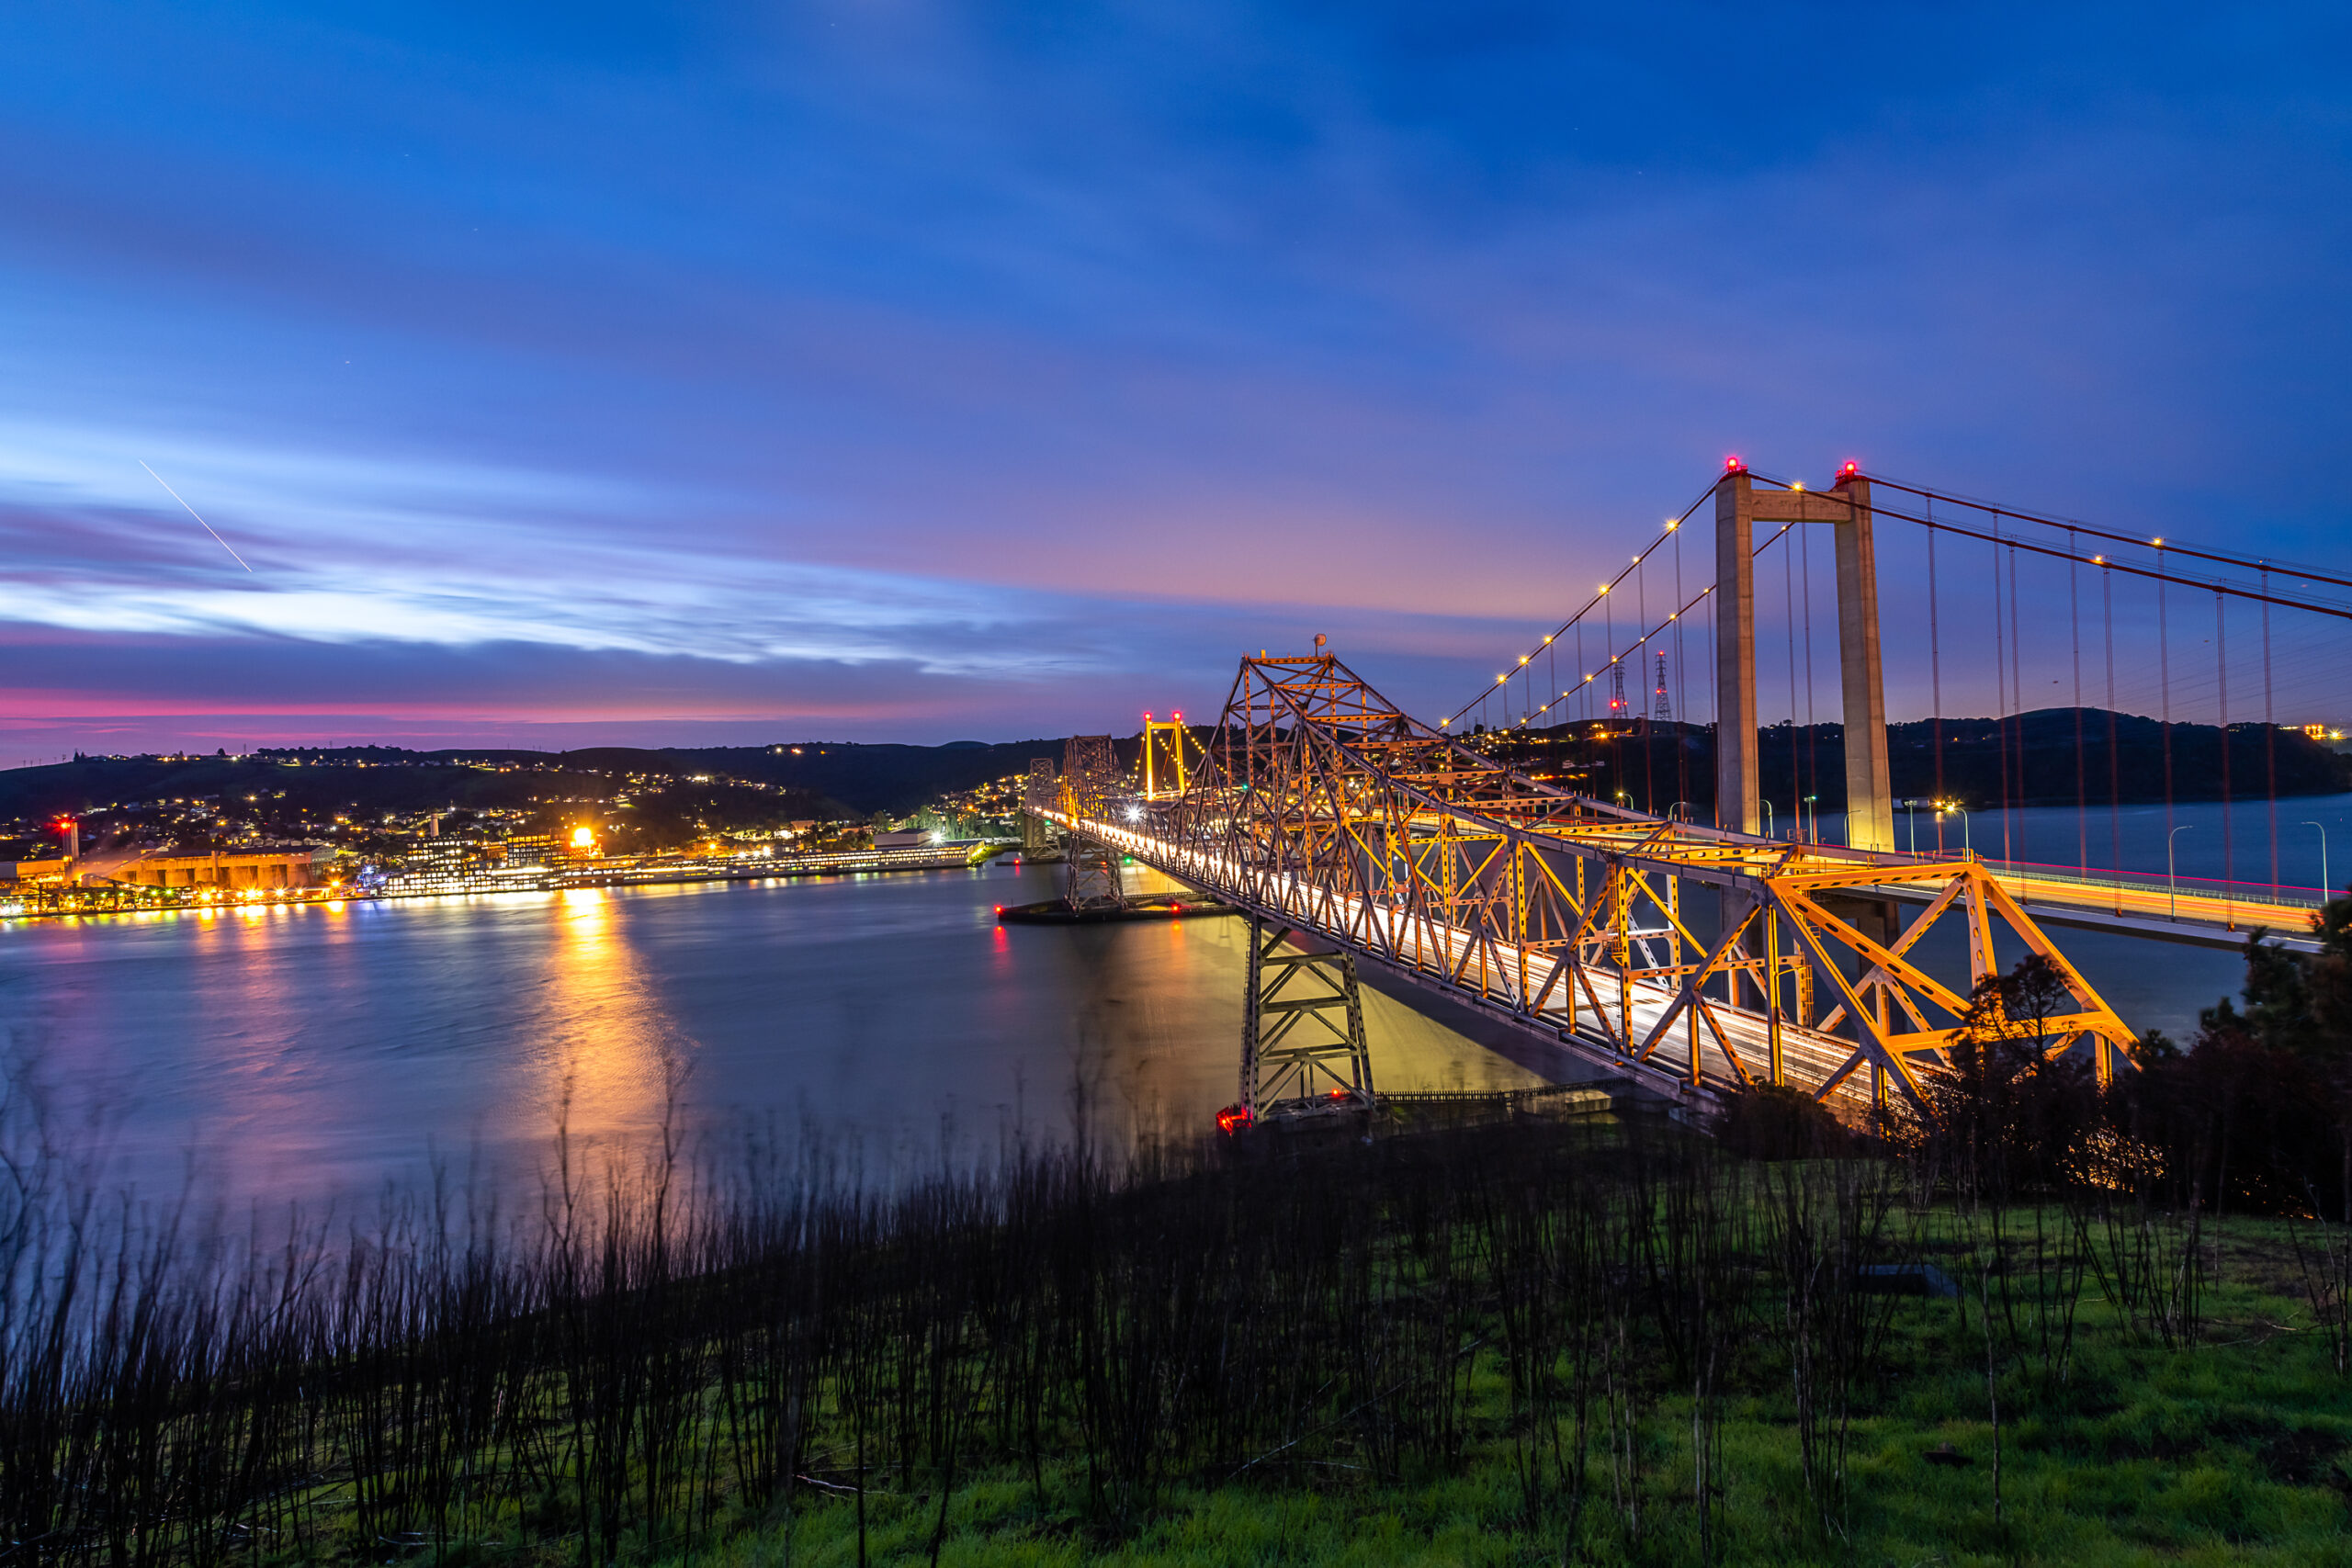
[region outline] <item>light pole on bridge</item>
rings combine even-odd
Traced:
[[[2333,897],[2335,891],[2329,879],[2327,837],[2324,826],[2317,821],[2306,820],[2301,825],[2312,826],[2321,834],[2322,865],[2321,888],[2324,904]]]
[[[2191,830],[2195,824],[2184,824],[2172,829],[2168,834],[2167,840],[2168,919],[2177,921],[2177,913],[2176,865],[2174,841],[2180,831]]]
[[[1961,818],[1963,829],[1964,856],[1973,860],[1973,840],[1970,830],[1969,813],[1954,800],[1937,803],[1937,812],[1939,820],[1946,811],[1955,813]]]

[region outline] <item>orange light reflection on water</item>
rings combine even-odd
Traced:
[[[608,1146],[617,1139],[634,1144],[658,1134],[670,1079],[692,1060],[692,1043],[663,1007],[645,966],[625,937],[615,895],[605,888],[564,890],[553,913],[556,928],[548,954],[540,1010],[545,1027],[533,1032],[546,1043],[538,1052],[537,1104],[516,1104],[511,1134],[524,1140],[550,1137],[562,1116],[575,1143]]]

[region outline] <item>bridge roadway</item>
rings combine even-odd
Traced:
[[[1532,1010],[1519,1000],[1531,989],[1526,977],[1548,973],[1553,955],[1518,944],[1502,944],[1506,965],[1480,960],[1482,946],[1469,932],[1426,917],[1409,919],[1397,909],[1341,895],[1339,925],[1363,917],[1416,961],[1408,966],[1359,943],[1347,946],[1385,971],[1506,1023],[1600,1075],[1626,1079],[1669,1099],[1690,1096],[1690,1048],[1696,1036],[1702,1077],[1715,1084],[1736,1081],[1740,1075],[1689,1010],[1644,1061],[1630,1061],[1602,1039],[1578,1030],[1578,1016],[1593,1013],[1589,997],[1580,1008],[1570,986],[1557,986]],[[1302,910],[1309,887],[1292,875],[1277,877],[1286,908],[1251,896],[1243,878],[1220,857],[1182,851],[1179,846],[1127,827],[1047,811],[1042,815],[1270,920],[1287,921],[1327,941],[1337,942],[1322,920],[1309,920]],[[1718,1007],[1713,1015],[1753,1072],[1770,1060],[1775,1032],[1788,1077],[1815,1087],[1827,1081],[1856,1056],[1854,1042],[1746,1011]],[[1627,1025],[1621,1033],[1645,1039],[1677,995],[1671,986],[1588,964],[1582,971],[1600,1003]],[[1838,1084],[1838,1095],[1859,1105],[1869,1101],[1869,1075],[1855,1071]]]
[[[2309,931],[2320,902],[2275,897],[2267,886],[2257,894],[2193,886],[2177,890],[2162,879],[2128,874],[2120,878],[2055,867],[1984,860],[1981,863],[2039,923],[2120,932],[2162,941],[2210,946],[2240,947],[2257,926],[2284,947],[2309,953],[2319,950]],[[1853,890],[1917,903],[1928,901],[1917,886],[1890,886]]]

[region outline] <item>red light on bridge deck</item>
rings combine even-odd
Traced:
[[[1216,1124],[1221,1132],[1230,1134],[1251,1126],[1254,1119],[1248,1107],[1238,1104],[1222,1109],[1216,1115]]]

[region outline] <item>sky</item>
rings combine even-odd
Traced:
[[[147,4],[25,0],[0,10],[0,764],[88,751],[334,741],[537,746],[1019,738],[1135,728],[1144,709],[1215,710],[1243,653],[1305,648],[1316,633],[1410,712],[1448,714],[1710,486],[1727,454],[1820,483],[1838,463],[2117,526],[2351,568],[2352,12],[2341,6],[1236,4],[615,3]],[[1917,541],[1883,542],[1894,716],[1928,707]],[[2283,705],[2351,706],[2352,642],[2331,625],[2280,623]],[[1993,678],[1943,649],[1944,711],[1988,707]],[[2144,629],[2125,607],[2125,694],[2146,708]],[[1827,701],[1836,620],[1815,604]]]

